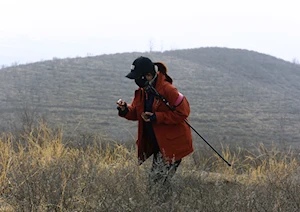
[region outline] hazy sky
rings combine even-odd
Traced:
[[[32,62],[49,59],[56,57],[60,58],[92,55],[138,51],[149,51],[151,42],[152,49],[158,51],[165,50],[213,46],[248,49],[267,54],[290,61],[294,58],[300,59],[300,2],[296,0],[251,0],[246,1],[238,0],[183,0],[179,1],[173,0],[155,0],[149,1],[135,0],[0,0],[0,65],[4,64],[9,65],[14,62],[23,63]]]

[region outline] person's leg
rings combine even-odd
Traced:
[[[158,153],[154,153],[153,156],[152,166],[150,172],[150,176],[149,174],[150,181],[152,184],[156,184],[163,181],[164,175],[165,163],[164,165],[163,159],[160,152],[156,152]]]
[[[163,159],[162,154],[159,152],[153,155],[153,161],[151,169],[149,176],[149,180],[148,191],[151,197],[158,201],[166,202],[172,195],[173,191],[171,183],[171,180],[181,162],[181,159],[177,161],[170,164]]]
[[[170,164],[167,164],[167,168],[166,172],[167,171],[166,175],[165,182],[171,180],[171,179],[175,174],[177,170],[177,169],[181,162],[181,158],[180,160],[174,162]]]
[[[169,184],[169,182],[176,172],[177,169],[181,162],[181,159],[170,164],[170,163],[164,161],[162,154],[160,152],[153,154],[153,161],[150,174],[150,181],[151,181],[155,184],[166,185],[164,184]]]

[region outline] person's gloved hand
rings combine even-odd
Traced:
[[[117,108],[119,112],[119,115],[125,117],[128,112],[128,110],[127,103],[121,99],[120,98],[117,102],[117,106],[118,104]]]
[[[117,102],[118,107],[116,108],[119,110],[124,111],[126,109],[127,105],[127,103],[121,99],[120,98]]]
[[[155,113],[149,112],[143,112],[141,115],[141,116],[145,122],[154,122],[156,120],[156,116]]]

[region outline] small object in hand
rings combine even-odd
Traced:
[[[118,107],[117,106],[118,110],[124,111],[126,108],[126,102],[125,102],[121,99],[120,99],[115,103],[119,106]]]
[[[115,103],[117,103],[119,107],[124,107],[125,106],[125,102],[121,99],[120,99]]]
[[[149,119],[149,116],[143,112],[141,115],[143,118],[144,119]]]

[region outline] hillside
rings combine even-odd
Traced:
[[[189,100],[192,111],[189,119],[192,125],[209,141],[213,144],[225,143],[234,144],[255,145],[259,141],[269,145],[273,142],[285,145],[293,145],[300,141],[300,66],[281,60],[271,56],[247,50],[220,48],[200,48],[192,49],[145,53],[127,53],[68,59],[57,59],[30,64],[0,69],[0,126],[2,131],[8,131],[19,127],[25,123],[31,123],[31,117],[43,116],[47,122],[57,125],[63,125],[64,130],[71,133],[76,130],[85,133],[104,133],[119,141],[133,140],[136,133],[136,123],[127,121],[118,117],[115,103],[120,97],[130,103],[136,84],[125,77],[133,60],[140,55],[148,56],[154,61],[162,61],[168,66],[170,75],[179,91],[185,95]],[[200,139],[195,136],[195,142],[201,143]]]

